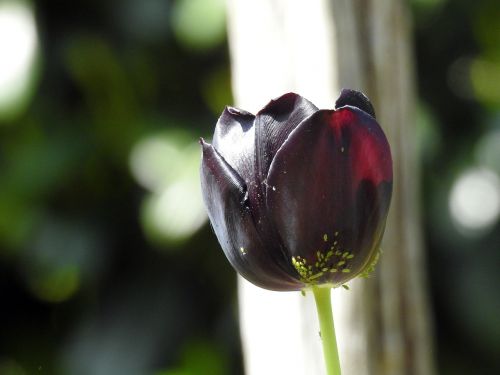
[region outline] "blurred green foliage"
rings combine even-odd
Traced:
[[[220,110],[232,102],[223,0],[112,0],[105,2],[42,0],[33,3],[11,0],[21,11],[6,13],[5,2],[0,2],[0,46],[0,164],[0,374],[193,375],[243,373],[235,310],[235,275],[218,246],[204,214],[198,185],[199,136],[210,136]],[[423,165],[423,202],[428,262],[438,348],[440,374],[499,373],[500,333],[498,275],[500,232],[498,216],[482,229],[463,228],[465,221],[453,217],[451,205],[466,215],[472,206],[450,200],[450,193],[468,170],[485,169],[500,176],[500,44],[499,9],[497,0],[412,0],[415,23],[416,60],[420,98],[417,125],[420,157]],[[9,34],[10,21],[18,28]],[[465,191],[474,202],[474,191]]]
[[[12,0],[22,12],[7,13],[0,2],[0,19],[14,20],[0,26],[21,25],[13,31],[15,44],[0,38],[1,56],[17,57],[22,49],[35,48],[35,56],[23,73],[29,83],[22,89],[1,90],[6,106],[0,106],[0,242],[0,374],[147,374],[164,373],[204,374],[207,369],[213,374],[241,373],[241,365],[235,307],[234,275],[211,235],[200,198],[198,172],[200,154],[197,139],[210,134],[221,106],[231,101],[224,7],[220,3],[198,0],[195,8],[188,2],[159,0],[94,2],[39,1],[34,4]],[[33,46],[25,45],[28,37],[26,23],[37,30]],[[18,13],[29,14],[18,22]],[[190,28],[196,19],[197,30]]]
[[[420,95],[419,126],[421,159],[423,164],[423,198],[425,235],[437,344],[438,374],[494,374],[500,372],[500,361],[498,355],[500,348],[500,302],[498,265],[500,261],[500,137],[500,73],[500,8],[497,0],[484,0],[473,2],[458,0],[427,1],[413,0],[412,4],[415,21],[415,31],[418,85]]]

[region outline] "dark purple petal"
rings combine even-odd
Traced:
[[[321,110],[315,113],[296,128],[278,151],[271,165],[267,179],[267,209],[282,240],[303,280],[318,282],[343,283],[363,271],[382,237],[392,189],[392,162],[388,143],[380,127],[372,116],[357,108],[344,107],[336,111]]]
[[[251,113],[227,106],[219,119],[216,126],[213,138],[213,146],[223,157],[230,166],[247,182],[253,180],[255,159],[255,134],[253,126],[254,117]]]
[[[345,106],[350,106],[358,108],[370,115],[374,118],[376,118],[374,109],[369,99],[361,92],[350,89],[342,89],[341,94],[337,100],[335,104],[335,110]]]
[[[226,256],[232,265],[241,275],[254,284],[267,289],[276,290],[300,290],[304,285],[285,272],[279,267],[273,254],[278,254],[268,243],[264,245],[257,231],[248,207],[247,192],[247,187],[245,182],[242,178],[224,159],[213,146],[208,144],[201,140],[203,151],[201,170],[201,180],[203,196],[210,220],[217,237]]]
[[[259,231],[264,234],[265,232],[269,233],[271,224],[265,214],[266,179],[268,170],[274,156],[288,136],[303,120],[319,109],[306,99],[294,93],[287,93],[278,98],[271,101],[261,110],[257,114],[255,120],[255,175],[253,180],[249,182],[249,198],[253,215],[257,222]],[[267,241],[271,240],[275,241],[275,237],[271,236]],[[278,242],[274,246],[281,246]]]
[[[294,93],[287,93],[278,98],[271,101],[256,115],[255,126],[256,173],[259,181],[264,181],[271,163],[277,151],[287,138],[291,131],[305,119],[319,109],[306,99]]]

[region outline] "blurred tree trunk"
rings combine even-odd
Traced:
[[[232,69],[233,87],[237,106],[255,112],[271,99],[289,91],[300,93],[321,108],[332,108],[341,87],[360,89],[368,95],[374,105],[378,120],[388,136],[394,158],[394,194],[383,245],[383,255],[374,276],[367,280],[356,280],[350,283],[351,291],[335,290],[333,294],[334,313],[343,375],[429,375],[434,373],[432,352],[433,346],[431,334],[419,221],[419,201],[418,196],[419,176],[414,147],[415,132],[413,66],[408,12],[402,0],[228,0],[228,24]],[[277,293],[261,290],[240,279],[239,289],[241,329],[247,375],[285,374],[289,375],[324,374],[318,326],[312,294],[303,297],[298,293]]]

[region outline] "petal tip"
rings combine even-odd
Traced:
[[[269,101],[267,105],[262,108],[257,114],[269,113],[273,113],[280,114],[290,112],[293,110],[296,100],[301,97],[297,93],[289,92],[284,94]]]
[[[344,106],[350,106],[355,107],[365,112],[374,118],[376,118],[375,113],[373,106],[367,96],[361,92],[356,90],[343,88],[338,99],[336,100],[335,105],[335,109],[338,109]]]
[[[249,112],[235,107],[230,106],[226,106],[224,110],[223,114],[228,114],[233,116],[252,117],[254,116]]]
[[[211,146],[211,144],[205,141],[206,140],[202,137],[200,137],[198,141],[202,148],[202,153],[205,154],[205,153]]]

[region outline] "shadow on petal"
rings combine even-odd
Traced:
[[[241,275],[254,284],[267,289],[276,290],[298,290],[302,288],[302,284],[280,268],[272,256],[281,254],[267,244],[263,243],[255,227],[252,216],[248,208],[246,183],[212,146],[202,141],[203,155],[201,170],[201,179],[203,196],[213,228],[226,256],[232,265]]]

